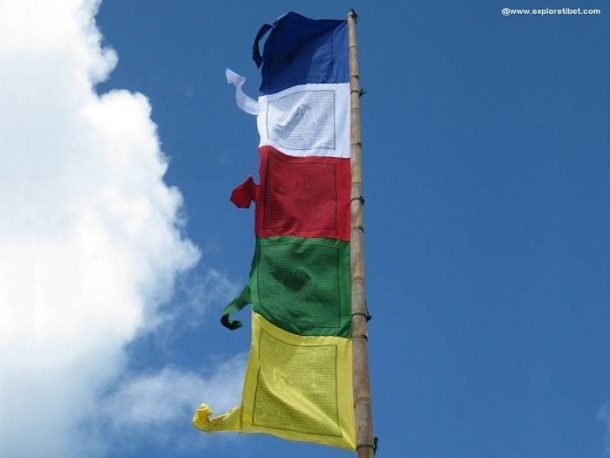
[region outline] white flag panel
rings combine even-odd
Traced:
[[[260,146],[267,145],[273,146],[285,154],[302,157],[307,156],[350,157],[350,95],[348,82],[337,84],[308,84],[294,86],[280,92],[259,97],[259,110],[257,121],[260,138]]]

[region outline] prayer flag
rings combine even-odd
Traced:
[[[241,89],[246,79],[227,69],[227,81],[236,86],[236,102],[244,111],[257,117],[260,163],[258,184],[250,177],[232,191],[231,200],[238,207],[247,208],[255,201],[255,251],[247,284],[241,293],[223,310],[222,323],[231,330],[242,325],[228,316],[252,304],[252,342],[240,405],[222,415],[211,418],[212,410],[204,403],[196,410],[193,425],[206,432],[231,431],[268,433],[285,439],[318,443],[352,450],[356,448],[352,376],[350,237],[350,99],[346,20],[314,20],[289,12],[271,25],[262,26],[254,41],[253,58],[263,72],[259,100],[248,97]],[[268,34],[261,56],[258,43]]]

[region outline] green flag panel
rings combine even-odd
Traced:
[[[350,266],[349,244],[338,240],[290,237],[257,238],[254,269],[250,284],[255,311],[285,330],[302,335],[328,335],[349,336],[351,317]]]
[[[252,309],[280,328],[298,335],[321,335],[347,337],[351,336],[351,287],[349,242],[331,239],[290,237],[271,237],[256,239],[256,249],[250,273],[249,282],[243,293],[225,309],[224,323],[236,328],[237,322],[230,322],[227,315],[238,310],[248,303],[252,304]]]

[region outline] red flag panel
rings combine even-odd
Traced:
[[[330,157],[300,157],[288,156],[269,146],[261,146],[259,152],[261,157],[260,168],[260,192],[257,197],[256,214],[256,236],[263,237],[290,235],[305,237],[322,237],[350,241],[350,159]]]

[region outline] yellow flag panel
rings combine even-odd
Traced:
[[[355,429],[352,388],[352,348],[350,339],[331,336],[301,336],[289,333],[275,326],[258,314],[252,313],[252,346],[245,379],[241,405],[220,416],[210,418],[212,411],[205,403],[197,409],[193,422],[194,426],[206,432],[225,431],[235,431],[272,434],[289,440],[313,442],[351,450],[355,450]]]

